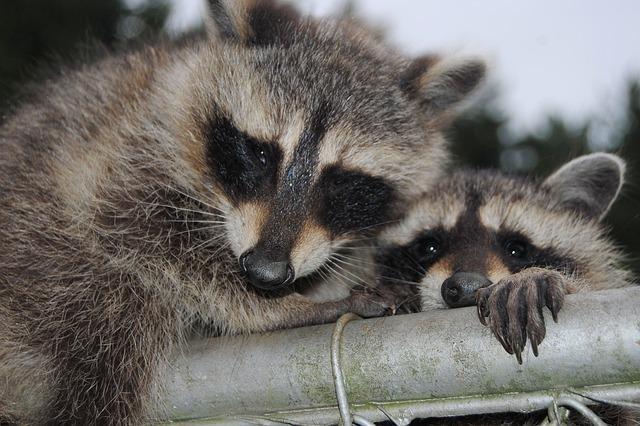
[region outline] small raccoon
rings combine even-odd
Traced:
[[[372,305],[358,297],[319,304],[297,292],[360,275],[345,270],[339,263],[368,252],[375,234],[404,213],[406,203],[437,180],[448,156],[441,131],[458,106],[483,79],[485,65],[478,60],[445,61],[430,57],[407,60],[355,23],[338,20],[319,21],[300,16],[292,9],[269,1],[211,1],[206,36],[177,46],[158,42],[128,53],[117,53],[73,69],[63,69],[60,76],[37,86],[0,129],[0,416],[21,423],[78,424],[138,424],[149,417],[157,394],[157,378],[196,324],[223,334],[244,333],[330,321],[347,310],[369,311]]]
[[[420,310],[448,308],[477,305],[479,320],[489,327],[507,352],[516,356],[518,362],[522,363],[522,353],[528,339],[535,356],[545,335],[545,326],[542,310],[547,306],[555,321],[562,306],[565,294],[631,285],[631,277],[621,264],[622,254],[608,237],[605,228],[600,222],[619,193],[623,182],[624,162],[617,156],[599,153],[580,157],[568,163],[542,182],[516,177],[509,177],[493,171],[458,171],[447,177],[414,205],[403,222],[384,231],[380,237],[384,247],[378,255],[380,287],[406,296],[416,283]]]

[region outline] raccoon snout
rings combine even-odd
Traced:
[[[451,308],[456,308],[461,307],[472,306],[476,304],[475,294],[478,289],[491,285],[492,283],[489,279],[482,275],[477,273],[458,272],[453,275],[444,281],[441,288],[442,297],[447,305]]]
[[[254,286],[263,290],[274,290],[292,282],[295,276],[293,268],[288,261],[273,260],[258,251],[250,250],[241,255],[239,261],[241,269],[246,273],[250,281]]]

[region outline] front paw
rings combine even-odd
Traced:
[[[478,315],[482,325],[488,325],[507,352],[515,355],[519,363],[523,364],[521,355],[528,337],[535,356],[538,356],[538,346],[545,337],[546,331],[542,310],[545,305],[551,312],[553,318],[557,323],[557,315],[562,306],[566,292],[563,276],[556,271],[539,268],[530,268],[506,278],[488,287],[478,290],[476,295]]]
[[[350,295],[347,299],[349,312],[353,313],[365,318],[377,317],[389,315],[394,313],[396,308],[396,301],[394,297],[388,293],[378,291],[374,288],[364,287],[357,287],[352,290]]]

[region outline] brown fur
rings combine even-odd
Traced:
[[[208,25],[209,37],[179,46],[154,43],[133,52],[109,55],[97,62],[62,71],[60,77],[37,86],[31,100],[21,105],[0,130],[0,385],[0,417],[24,424],[138,424],[147,418],[161,391],[155,382],[160,369],[170,368],[170,357],[198,323],[224,334],[248,333],[329,321],[348,310],[373,313],[381,310],[358,293],[349,299],[318,304],[291,289],[275,294],[262,294],[248,285],[238,267],[238,256],[268,231],[277,239],[293,231],[285,225],[272,226],[279,217],[295,217],[304,236],[293,235],[296,267],[321,283],[346,277],[331,259],[359,256],[357,245],[369,250],[365,229],[339,235],[318,229],[310,211],[294,211],[275,202],[276,192],[250,202],[236,201],[213,176],[206,143],[212,122],[224,116],[243,133],[279,146],[286,161],[293,161],[296,143],[303,138],[320,98],[332,101],[326,109],[327,128],[312,177],[333,164],[379,177],[392,187],[398,203],[386,207],[396,216],[402,213],[403,201],[428,188],[440,171],[447,156],[439,124],[483,77],[482,65],[476,61],[455,73],[463,78],[451,80],[443,65],[444,81],[434,74],[408,89],[401,84],[403,71],[411,63],[353,23],[312,21],[269,2],[211,2],[215,13]],[[433,86],[446,93],[445,99],[424,100],[418,92]],[[320,263],[314,257],[323,244],[329,247]],[[415,78],[426,72],[426,65],[411,68]]]

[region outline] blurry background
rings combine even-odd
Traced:
[[[597,0],[540,0],[524,2],[459,0],[455,2],[402,0],[355,0],[293,0],[303,11],[316,15],[346,13],[365,18],[387,35],[391,42],[407,53],[442,52],[484,55],[492,64],[492,80],[473,108],[455,123],[449,135],[459,164],[481,167],[496,167],[512,173],[545,175],[574,156],[594,151],[609,151],[621,154],[629,163],[629,181],[620,199],[607,219],[617,240],[628,249],[630,266],[640,273],[640,53],[639,2],[632,0],[603,1]],[[0,122],[6,114],[17,87],[30,80],[44,63],[75,58],[89,40],[97,39],[107,46],[114,46],[161,32],[176,38],[199,30],[205,0],[0,0]]]

